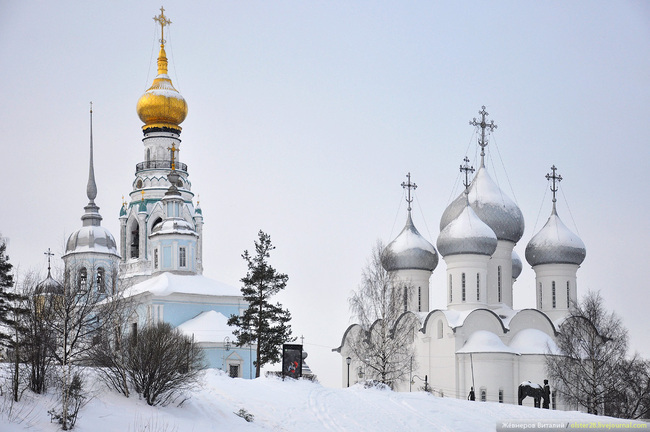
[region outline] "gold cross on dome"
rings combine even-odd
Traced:
[[[180,149],[175,147],[175,143],[173,143],[171,147],[167,148],[167,149],[171,151],[171,169],[174,170],[175,170],[175,152],[179,152],[180,150]]]
[[[168,18],[164,16],[164,9],[161,5],[160,11],[161,10],[160,16],[156,16],[152,18],[159,23],[160,23],[161,27],[161,44],[165,44],[164,35],[164,27],[170,25],[172,22]]]

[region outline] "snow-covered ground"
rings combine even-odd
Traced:
[[[435,397],[422,392],[400,393],[375,389],[365,389],[359,385],[346,389],[331,389],[311,382],[263,378],[254,380],[232,379],[213,369],[205,372],[204,384],[181,406],[151,407],[137,397],[125,398],[104,388],[99,382],[95,383],[95,396],[82,410],[74,430],[80,432],[126,432],[275,431],[477,431],[494,431],[503,420],[553,420],[591,422],[598,421],[610,423],[617,420],[574,412],[563,412],[486,402],[477,402]],[[23,418],[20,423],[8,419],[6,404],[0,415],[0,432],[26,431],[57,431],[57,425],[50,422],[47,412],[55,403],[52,396],[35,396],[26,391],[21,402],[14,407],[12,417]],[[255,417],[250,424],[234,413],[243,408]]]

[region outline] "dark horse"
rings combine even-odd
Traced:
[[[543,388],[538,384],[533,383],[529,381],[525,381],[519,385],[518,390],[518,404],[522,406],[522,401],[528,396],[534,397],[534,406],[540,409],[540,400],[546,396]]]

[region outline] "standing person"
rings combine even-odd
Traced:
[[[549,409],[550,397],[550,387],[547,379],[544,380],[543,393],[543,397],[542,408],[547,409]]]
[[[469,394],[467,399],[471,401],[475,401],[475,393],[473,387],[471,387]]]

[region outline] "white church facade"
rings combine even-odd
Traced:
[[[248,306],[238,289],[203,276],[203,215],[198,202],[195,206],[187,166],[179,159],[181,125],[187,114],[187,103],[181,94],[175,89],[167,72],[167,59],[165,50],[164,27],[171,23],[162,13],[154,19],[161,25],[161,43],[157,64],[158,70],[151,86],[138,100],[137,113],[142,121],[144,161],[137,163],[128,203],[124,201],[119,216],[120,224],[119,243],[101,223],[102,218],[95,202],[97,192],[94,171],[91,108],[90,164],[87,191],[89,202],[82,217],[83,226],[69,236],[63,257],[66,275],[72,275],[91,289],[118,289],[138,302],[137,312],[124,325],[135,331],[143,326],[165,321],[191,337],[205,352],[208,367],[222,369],[234,377],[253,378],[256,355],[256,345],[235,347],[234,328],[227,325],[228,317],[242,313]]]
[[[466,158],[461,170],[466,174],[465,189],[446,209],[441,217],[437,248],[419,234],[413,223],[409,207],[406,225],[400,234],[386,246],[382,256],[383,267],[400,283],[410,286],[414,290],[405,303],[404,316],[414,317],[418,325],[414,342],[416,360],[409,377],[428,378],[428,384],[436,395],[466,399],[473,386],[477,400],[518,404],[517,390],[520,383],[527,381],[542,384],[545,378],[545,354],[557,352],[555,339],[559,326],[567,314],[571,303],[577,300],[577,271],[586,256],[585,244],[564,225],[557,214],[555,194],[561,176],[556,175],[555,166],[547,177],[552,183],[553,208],[547,223],[526,245],[526,259],[536,273],[536,308],[513,310],[513,285],[522,270],[522,262],[514,250],[524,233],[524,218],[519,208],[490,177],[484,162],[488,134],[496,126],[486,121],[487,112],[483,106],[480,120],[470,123],[479,129],[478,143],[481,147],[480,166],[470,183],[469,174],[473,171]],[[342,382],[345,387],[350,373],[350,385],[361,380],[365,366],[363,360],[356,357],[351,346],[353,336],[362,330],[358,324],[353,324],[346,330],[339,348],[342,360]],[[446,263],[446,286],[429,287],[429,278],[438,265],[438,251]],[[431,289],[444,290],[447,302],[446,309],[429,310],[429,293]],[[422,382],[404,381],[396,383],[396,390],[405,391],[422,386]],[[552,407],[562,408],[561,403],[552,397]],[[532,406],[533,402],[529,397],[523,403]]]

